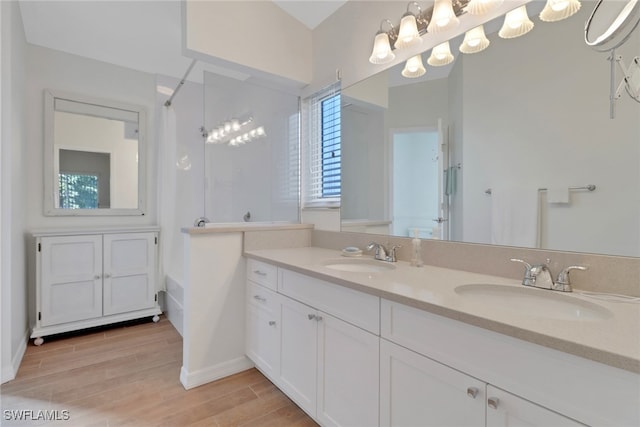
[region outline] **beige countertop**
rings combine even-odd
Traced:
[[[205,227],[198,227],[182,228],[181,232],[185,234],[194,235],[220,233],[240,232],[249,231],[289,230],[306,229],[313,229],[313,224],[306,224],[283,222],[237,222],[235,223],[207,223]]]
[[[536,300],[539,292],[541,297],[547,297],[551,291],[559,301],[574,301],[580,306],[596,308],[598,312],[606,313],[605,318],[563,319],[545,315],[546,299],[541,300],[539,310],[518,310],[508,304],[498,296],[492,297],[483,295],[478,298],[456,292],[458,286],[472,284],[505,285],[517,292],[523,287],[518,280],[425,265],[420,268],[410,266],[408,262],[393,263],[394,270],[372,273],[338,271],[322,265],[328,260],[349,260],[340,251],[313,247],[303,248],[257,250],[244,252],[247,257],[271,263],[277,266],[338,284],[490,330],[636,373],[640,373],[640,303],[610,301],[581,294],[579,289],[569,294],[540,289],[525,288],[526,295]]]

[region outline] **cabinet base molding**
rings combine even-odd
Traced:
[[[182,366],[180,374],[180,381],[184,388],[188,390],[213,381],[241,372],[253,368],[254,364],[246,356],[231,360],[193,372],[188,372],[186,368]]]
[[[49,326],[35,326],[32,330],[31,337],[36,345],[42,345],[41,339],[46,336],[83,329],[100,326],[147,317],[156,317],[163,313],[158,306],[149,309],[101,317],[82,321],[72,322]],[[34,341],[38,340],[39,344]]]

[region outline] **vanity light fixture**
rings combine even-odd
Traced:
[[[420,54],[418,54],[408,59],[403,70],[401,71],[402,76],[409,78],[416,78],[421,76],[425,74],[426,70],[422,62],[422,58]]]
[[[459,19],[457,18],[453,8],[452,0],[435,0],[434,6],[431,19],[427,28],[427,32],[436,34],[437,33],[444,32],[453,29],[459,25]]]
[[[421,16],[422,10],[417,2],[413,1],[408,3],[406,12],[401,19],[400,26],[397,39],[394,46],[399,49],[412,47],[422,43],[418,29],[417,16],[410,11],[410,6],[415,5],[418,9],[418,16]]]
[[[542,21],[551,22],[559,21],[567,18],[573,15],[580,10],[581,4],[579,0],[547,0],[545,6],[539,15],[539,17]]]
[[[385,64],[395,60],[395,55],[392,51],[390,41],[390,36],[395,34],[393,33],[394,27],[390,20],[386,19],[381,22],[379,31],[376,34],[372,53],[368,61],[373,64]],[[383,31],[382,27],[385,22],[389,24],[392,29],[388,32]]]
[[[483,15],[495,8],[499,6],[503,3],[503,0],[471,0],[465,10],[472,15]]]
[[[428,64],[432,66],[442,66],[450,64],[454,61],[454,57],[451,52],[449,42],[449,40],[434,47],[430,56],[427,61]]]
[[[529,32],[534,27],[534,23],[529,19],[525,4],[509,12],[505,15],[505,19],[503,25],[498,34],[502,38],[507,39],[519,37]]]
[[[480,52],[487,48],[490,44],[489,40],[485,34],[483,24],[466,32],[463,42],[459,48],[460,52],[467,54],[471,54]]]

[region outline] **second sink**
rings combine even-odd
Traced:
[[[373,273],[389,271],[395,269],[394,265],[382,261],[378,261],[370,259],[356,258],[344,258],[342,259],[332,259],[325,261],[322,265],[330,269],[340,271],[350,272]]]

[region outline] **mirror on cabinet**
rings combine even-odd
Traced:
[[[146,116],[143,108],[117,102],[78,95],[55,92],[47,90],[45,94],[45,197],[44,204],[45,215],[53,216],[62,215],[144,215],[145,186],[144,179],[145,161],[144,134]]]
[[[451,40],[451,49],[457,60],[446,68],[427,67],[426,75],[415,80],[401,77],[402,63],[343,90],[343,179],[342,230],[411,236],[416,229],[421,237],[466,242],[640,257],[640,120],[640,104],[626,95],[615,101],[615,119],[610,119],[610,64],[607,53],[594,52],[584,41],[584,24],[596,2],[584,2],[579,13],[564,21],[552,23],[541,22],[535,12],[538,2],[527,5],[535,27],[529,34],[508,41],[497,36],[503,18],[485,24],[491,45],[482,52],[462,56],[458,50],[462,37]],[[538,221],[535,227],[535,244],[497,242],[492,231],[497,190],[515,188],[527,189],[537,201]],[[628,61],[640,53],[640,31],[636,31],[617,52]],[[422,53],[425,66],[430,52]],[[623,78],[618,70],[615,83]],[[554,199],[560,193],[563,200]]]

